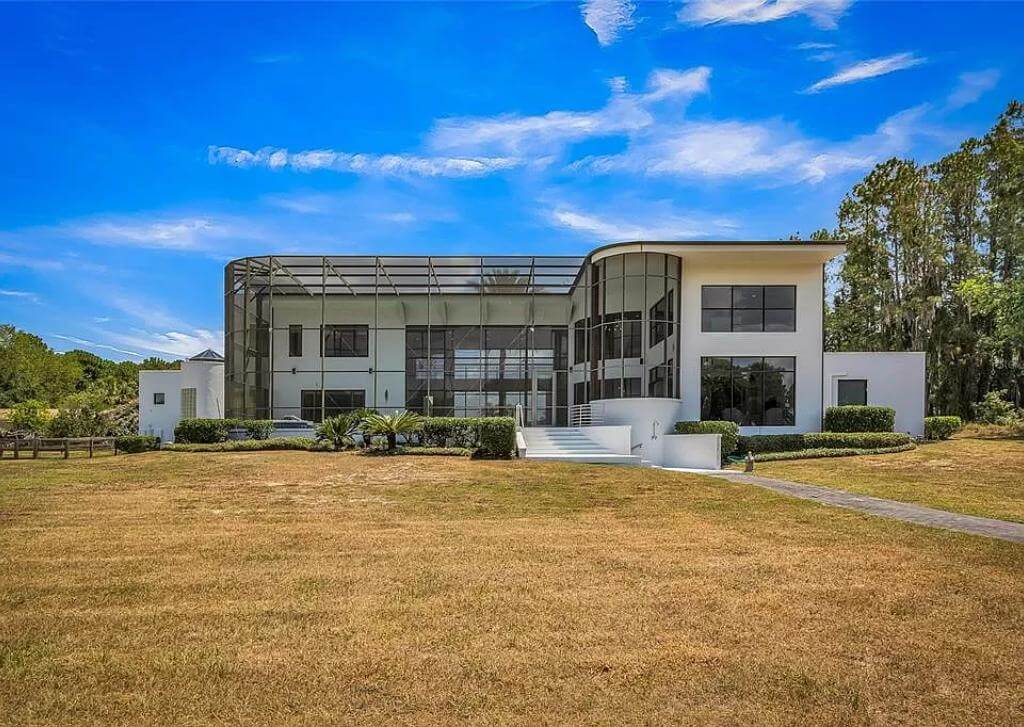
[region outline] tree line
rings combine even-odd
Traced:
[[[144,369],[176,369],[180,363],[150,357],[139,363],[129,361],[115,362],[82,350],[56,352],[37,336],[3,323],[0,327],[0,410],[28,404],[27,411],[57,409],[53,430],[54,436],[73,436],[131,434],[137,430],[138,372]]]
[[[1012,101],[985,136],[965,140],[958,149],[929,165],[893,158],[878,165],[845,196],[839,207],[835,232],[820,231],[811,237],[831,236],[847,242],[848,250],[832,270],[830,284],[835,293],[826,318],[826,347],[835,351],[925,351],[927,356],[929,413],[972,417],[975,404],[998,390],[1018,408],[1024,403],[1024,103]]]

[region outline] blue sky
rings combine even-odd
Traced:
[[[584,254],[598,244],[625,239],[773,239],[833,226],[837,202],[873,164],[894,155],[929,161],[988,128],[1009,100],[1024,97],[1020,28],[1024,26],[1024,4],[726,0],[655,4],[595,0],[580,3],[313,5],[0,5],[0,118],[8,164],[0,180],[0,319],[39,334],[58,350],[81,347],[112,358],[188,355],[206,347],[222,349],[224,262],[235,257],[271,253]]]

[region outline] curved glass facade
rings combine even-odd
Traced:
[[[679,323],[681,262],[678,257],[667,254],[638,252],[608,256],[587,265],[572,294],[572,314],[573,350],[571,372],[574,404],[601,399],[644,397],[679,398]]]

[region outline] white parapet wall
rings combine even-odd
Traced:
[[[926,361],[924,352],[832,352],[824,354],[823,401],[826,408],[838,405],[840,381],[863,381],[866,385],[866,404],[891,407],[895,409],[895,430],[919,437],[924,436],[924,419],[926,408]]]
[[[598,400],[590,403],[593,418],[604,425],[622,426],[627,424],[631,430],[630,452],[653,464],[660,464],[662,460],[662,447],[665,435],[674,431],[675,422],[679,420],[680,400],[671,398],[625,398]]]
[[[661,462],[655,463],[663,467],[711,470],[718,470],[721,466],[721,434],[672,434],[665,436],[661,452]]]

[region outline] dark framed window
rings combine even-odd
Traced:
[[[319,389],[301,391],[301,417],[306,421],[321,422],[324,418],[347,413],[365,407],[365,390],[325,390],[323,400],[323,410],[321,410],[321,393]]]
[[[701,357],[701,420],[732,420],[741,426],[793,426],[795,422],[795,357]]]
[[[670,398],[675,396],[674,368],[673,359],[668,359],[664,365],[657,366],[652,368],[649,373],[648,394],[649,397],[661,397]]]
[[[653,305],[649,310],[650,320],[649,326],[650,346],[654,346],[673,334],[674,308],[674,301],[675,291],[670,291]]]
[[[344,325],[328,324],[323,327],[322,346],[322,355],[326,357],[368,357],[368,325]]]
[[[587,334],[589,326],[589,319],[584,319],[575,322],[574,327],[574,357],[573,355],[574,364],[584,363],[587,359]]]
[[[861,379],[840,379],[838,383],[837,402],[839,406],[854,405],[867,405],[867,380]]]
[[[302,341],[303,329],[301,325],[293,324],[288,326],[289,357],[302,357]]]
[[[702,286],[701,294],[702,306],[701,332],[795,332],[796,286],[785,285],[781,286]]]
[[[158,392],[153,394],[153,405],[165,405],[165,393]]]

